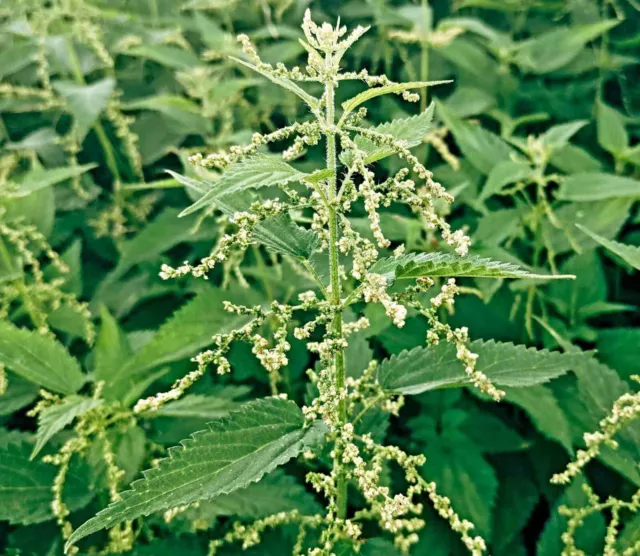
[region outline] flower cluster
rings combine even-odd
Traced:
[[[4,209],[0,205],[0,261],[15,275],[13,280],[5,282],[0,289],[0,317],[7,317],[13,303],[17,301],[21,302],[35,327],[42,334],[50,334],[47,315],[64,305],[82,318],[85,338],[89,344],[93,343],[95,332],[88,305],[79,301],[74,294],[63,290],[71,270],[48,242],[45,236],[33,225],[20,218],[7,222],[3,221]],[[41,260],[46,260],[58,276],[49,277],[42,266]],[[23,269],[28,269],[28,278],[22,274]]]
[[[634,393],[625,393],[616,400],[609,414],[599,422],[599,430],[591,433],[584,433],[584,440],[587,448],[579,450],[574,461],[570,462],[565,471],[553,476],[551,481],[556,484],[566,484],[581,473],[586,465],[592,460],[599,455],[602,446],[606,446],[617,450],[618,444],[614,437],[617,433],[632,421],[640,416],[640,392]],[[634,375],[633,379],[640,384],[640,376]]]
[[[608,556],[618,556],[619,552],[617,546],[621,512],[625,511],[637,514],[640,512],[640,488],[635,492],[628,502],[611,496],[603,502],[585,480],[581,486],[587,500],[586,506],[575,508],[564,506],[559,507],[559,513],[568,518],[566,531],[562,534],[563,549],[562,556],[582,556],[586,554],[576,546],[575,534],[588,516],[605,511],[610,512],[611,517],[607,527],[603,555]],[[610,413],[600,421],[598,431],[584,434],[586,449],[578,450],[575,458],[564,471],[553,476],[551,482],[555,484],[568,484],[582,473],[589,462],[598,456],[602,447],[607,446],[615,450],[619,444],[613,437],[631,422],[640,416],[640,392],[622,394],[614,403]],[[636,543],[623,552],[623,556],[630,556],[637,553],[640,547],[640,543]],[[640,376],[633,375],[631,379],[640,384]]]

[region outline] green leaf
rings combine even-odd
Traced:
[[[205,194],[197,201],[182,212],[179,216],[185,216],[210,205],[218,200],[247,190],[286,184],[294,182],[299,182],[308,175],[299,171],[289,165],[280,158],[261,154],[257,154],[232,166],[223,173],[219,181],[212,183]]]
[[[624,526],[619,536],[617,546],[617,550],[619,554],[624,554],[625,550],[633,551],[633,547],[637,547],[640,542],[640,515],[637,514],[630,518],[627,522],[623,524]]]
[[[397,119],[384,123],[372,128],[375,132],[382,134],[391,136],[397,141],[404,142],[407,148],[411,148],[421,144],[432,125],[435,104],[431,103],[429,107],[420,114],[407,118]],[[354,141],[359,149],[367,153],[365,157],[365,164],[369,164],[392,155],[394,151],[387,147],[377,145],[362,135],[356,135]],[[344,164],[349,165],[352,158],[351,152],[345,151],[340,156],[341,160]]]
[[[470,520],[475,526],[474,532],[488,538],[492,528],[492,509],[498,492],[498,483],[494,469],[482,456],[475,446],[469,442],[465,444],[460,442],[452,443],[442,439],[435,439],[427,448],[427,460],[421,471],[427,481],[432,481],[436,483],[438,493],[448,497],[451,501],[452,507],[461,518]]]
[[[166,404],[156,411],[150,414],[150,416],[160,416],[184,418],[213,419],[219,418],[227,415],[230,411],[238,408],[241,405],[237,398],[248,393],[250,388],[242,386],[232,386],[221,389],[214,395],[203,395],[193,394],[187,395],[178,400]]]
[[[571,175],[562,181],[558,190],[557,195],[559,199],[571,201],[597,201],[607,199],[625,197],[636,198],[640,197],[640,181],[632,178],[599,172],[594,172],[590,173],[582,173]]]
[[[399,83],[377,87],[372,87],[342,103],[343,113],[339,123],[343,123],[349,113],[362,104],[376,97],[388,94],[398,94],[413,89],[421,89],[436,85],[450,83],[450,80],[442,81],[423,81]]]
[[[168,68],[179,70],[184,70],[202,65],[202,63],[196,55],[183,49],[172,45],[152,44],[146,44],[135,46],[127,49],[123,54],[152,60]]]
[[[201,109],[198,104],[186,98],[176,95],[158,95],[123,103],[122,109],[126,111],[129,110],[148,110],[160,112],[166,116],[171,122],[171,126],[177,130],[186,133],[197,133],[203,135],[207,135],[210,130],[210,125],[201,113]]]
[[[619,397],[631,391],[628,384],[620,378],[616,372],[592,359],[588,364],[576,371],[578,382],[578,390],[580,398],[589,411],[591,422],[587,429],[595,430],[599,427],[599,423],[605,416],[610,414],[612,406]],[[640,421],[636,420],[632,422],[619,432],[616,438],[620,446],[618,452],[629,457],[629,463],[636,468],[636,485],[640,476],[637,472],[637,461],[640,461]]]
[[[544,383],[584,364],[592,357],[588,353],[566,354],[493,341],[476,340],[470,343],[469,348],[472,352],[478,354],[477,369],[485,374],[496,386],[526,387]],[[383,361],[378,368],[377,379],[381,386],[388,390],[408,394],[417,394],[434,389],[465,386],[471,383],[464,370],[464,366],[456,357],[456,346],[447,342],[428,347],[420,346],[393,356]]]
[[[553,126],[540,136],[540,139],[549,150],[556,151],[567,146],[569,140],[581,129],[589,122],[585,120],[580,120],[578,121],[570,122]]]
[[[520,455],[509,455],[500,459],[498,480],[499,480],[498,496],[495,505],[493,534],[492,543],[496,552],[500,548],[506,548],[526,526],[540,498],[540,494],[537,486],[532,477],[533,473],[526,458]],[[504,550],[503,555],[512,554]]]
[[[636,270],[640,270],[640,247],[633,245],[624,244],[601,236],[590,230],[584,226],[576,224],[578,228],[602,246],[619,257]]]
[[[71,394],[77,392],[85,382],[85,376],[82,372],[78,363],[61,344],[51,338],[26,329],[18,328],[8,322],[0,322],[0,360],[6,367],[22,377],[48,390],[63,394]]]
[[[622,116],[615,110],[598,99],[596,116],[598,144],[606,150],[616,156],[623,153],[627,149],[629,141]]]
[[[443,103],[449,110],[456,114],[461,118],[465,118],[487,112],[496,105],[496,101],[495,97],[484,90],[478,88],[461,85],[458,85],[455,90]]]
[[[605,168],[601,161],[593,156],[587,150],[572,144],[566,144],[565,146],[551,152],[550,162],[555,166],[567,174],[571,174],[583,172],[596,172],[601,171]]]
[[[25,197],[38,190],[60,183],[73,177],[81,175],[98,166],[92,163],[83,165],[52,168],[46,168],[39,167],[33,168],[19,179],[19,188],[15,191],[10,192],[12,197]]]
[[[371,272],[384,275],[388,282],[396,280],[413,279],[425,276],[434,277],[463,277],[486,278],[521,278],[544,279],[574,279],[574,275],[543,275],[531,273],[515,264],[497,261],[473,255],[463,257],[450,253],[434,252],[430,253],[414,253],[380,260],[370,268]]]
[[[591,230],[607,238],[614,238],[627,219],[633,200],[628,198],[615,198],[598,202],[572,203],[563,205],[555,210],[555,216],[561,227],[551,223],[547,219],[543,220],[541,231],[547,243],[558,254],[577,249],[588,249],[598,244],[591,238],[577,231],[575,227],[575,223],[582,223],[589,226]]]
[[[557,28],[518,44],[514,60],[523,70],[538,74],[549,73],[566,65],[574,59],[588,42],[605,33],[620,22],[616,20],[606,20],[595,23],[569,28]]]
[[[52,489],[57,470],[55,465],[28,459],[32,449],[28,434],[16,431],[9,432],[0,429],[0,521],[8,520],[12,524],[29,524],[38,523],[54,518],[51,508],[53,498]],[[64,484],[63,499],[71,511],[84,507],[94,497],[87,478],[86,467],[72,463]]]
[[[23,379],[17,375],[7,372],[7,389],[4,394],[0,397],[0,417],[9,415],[31,404],[38,396],[38,387],[30,382]]]
[[[213,232],[206,228],[198,232],[194,232],[194,228],[197,218],[179,218],[180,211],[172,207],[167,207],[133,237],[122,242],[120,258],[117,266],[107,279],[110,281],[123,275],[134,266],[144,261],[157,261],[159,256],[171,248],[181,243],[213,238]]]
[[[257,400],[247,404],[240,410],[210,424],[209,430],[195,433],[180,446],[170,449],[168,458],[160,461],[157,467],[145,472],[144,478],[132,483],[132,489],[121,494],[121,500],[112,504],[77,529],[67,542],[67,548],[88,535],[105,528],[112,527],[125,520],[131,520],[144,515],[201,500],[210,500],[220,495],[227,494],[260,480],[264,475],[295,457],[309,446],[320,441],[323,430],[318,426],[305,428],[302,412],[294,402],[272,398]]]
[[[38,418],[38,427],[36,435],[36,441],[31,457],[32,460],[51,438],[55,434],[63,429],[73,421],[77,417],[97,407],[103,403],[103,400],[89,398],[82,396],[72,395],[65,398],[62,403],[53,405],[39,413]]]
[[[555,282],[550,285],[549,290],[550,299],[554,302],[558,310],[572,322],[578,322],[585,319],[585,313],[591,305],[597,305],[605,302],[607,297],[607,284],[601,260],[595,251],[590,250],[572,256],[562,264],[561,269],[565,272],[569,272],[576,275],[576,280],[569,282]]]
[[[255,239],[267,247],[278,253],[300,259],[308,259],[319,246],[319,239],[316,234],[295,224],[288,215],[282,215],[265,220],[253,228],[253,235]],[[216,207],[230,218],[238,211],[247,210],[256,198],[246,193],[215,199]],[[210,186],[206,183],[169,171],[172,176],[185,186],[202,193],[207,192]]]
[[[115,80],[111,78],[105,78],[89,85],[85,85],[67,81],[56,81],[52,84],[57,93],[64,99],[66,105],[74,118],[75,134],[78,141],[82,142],[90,129],[94,124],[106,106],[115,86]]]
[[[583,477],[578,477],[564,492],[551,511],[551,516],[546,523],[538,542],[536,556],[556,556],[562,553],[564,545],[561,539],[562,534],[566,531],[568,518],[560,514],[558,508],[563,505],[573,508],[585,507],[588,503],[587,497],[581,488],[585,481]],[[588,554],[603,554],[603,541],[606,527],[602,512],[594,512],[584,520],[584,522],[579,528],[576,535],[577,546]]]
[[[313,110],[317,110],[319,107],[319,100],[310,95],[295,83],[286,77],[279,77],[252,64],[232,56],[229,58],[245,66],[262,75],[277,85],[295,94],[300,98]]]
[[[525,450],[532,444],[520,436],[517,432],[498,417],[488,412],[476,410],[468,413],[464,421],[460,426],[460,431],[467,437],[472,440],[475,446],[483,453],[492,454],[511,452]],[[444,421],[445,413],[442,420]]]
[[[28,134],[18,141],[4,143],[3,148],[7,150],[32,150],[40,154],[45,152],[53,146],[59,138],[54,128],[50,127],[42,127]]]
[[[5,45],[0,53],[0,79],[8,76],[28,66],[35,60],[38,53],[38,47],[36,41],[24,42],[21,44],[12,44],[12,40],[8,42],[10,43]]]
[[[550,385],[570,421],[574,444],[583,445],[583,433],[598,430],[600,421],[609,414],[614,403],[619,397],[630,391],[628,384],[613,370],[595,360],[591,360],[575,370],[576,378],[568,376]],[[607,446],[603,446],[598,457],[605,464],[615,470],[634,484],[640,487],[640,475],[637,464],[640,459],[640,422],[633,421],[615,435],[619,448],[615,450]]]
[[[193,355],[211,343],[213,334],[228,332],[248,322],[251,317],[225,312],[222,301],[229,298],[245,302],[255,295],[246,290],[233,294],[213,288],[207,288],[180,308],[171,318],[160,327],[151,340],[123,364],[114,368],[109,368],[110,372],[95,377],[106,382],[103,392],[104,398],[122,400],[125,396],[125,402],[131,402],[141,394],[136,387],[155,369],[161,365],[179,360]]]
[[[571,430],[567,419],[552,391],[544,385],[538,385],[525,388],[507,388],[505,400],[520,407],[527,413],[537,430],[546,437],[560,443],[569,453],[573,453]]]
[[[628,379],[634,374],[640,374],[640,362],[637,351],[637,346],[640,346],[640,328],[611,328],[598,331],[597,350],[600,359],[610,367],[618,371],[621,377]]]
[[[476,168],[485,175],[489,175],[494,168],[503,161],[517,160],[518,156],[514,149],[498,136],[478,125],[474,125],[460,119],[451,111],[445,108],[443,104],[438,104],[438,112],[444,122],[450,129],[458,146],[467,160]]]
[[[226,516],[235,516],[246,519],[260,519],[276,513],[297,510],[303,515],[311,515],[320,513],[321,508],[312,495],[294,477],[287,475],[280,470],[276,470],[258,482],[228,494],[221,495],[210,501],[200,502],[199,506],[187,512],[189,519],[201,519],[212,520],[217,517]]]
[[[525,180],[533,175],[533,171],[529,163],[522,161],[504,160],[496,165],[490,172],[480,195],[479,199],[484,200],[493,195],[500,192],[504,186],[518,181]]]
[[[110,314],[107,308],[103,306],[100,310],[100,314],[101,324],[93,354],[94,362],[94,379],[99,382],[103,380],[108,383],[111,379],[113,374],[131,357],[132,351],[125,333],[121,330],[116,319]]]

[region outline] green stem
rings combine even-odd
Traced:
[[[302,264],[307,271],[312,277],[318,286],[325,299],[328,300],[331,298],[321,278],[315,270],[312,264],[303,259]]]
[[[424,82],[428,80],[429,66],[429,46],[427,42],[421,41],[420,45],[421,49],[420,70],[420,80]],[[428,95],[428,91],[427,87],[423,87],[420,102],[420,112],[423,113],[427,106]],[[422,0],[423,18],[427,21],[430,19],[428,13],[428,4],[427,0]],[[429,31],[431,31],[431,23]]]
[[[420,81],[428,81],[429,65],[429,48],[427,43],[421,42]],[[421,113],[425,111],[427,106],[428,98],[428,88],[424,86],[420,99],[420,111]]]
[[[100,121],[96,120],[92,127],[97,137],[105,156],[106,163],[114,178],[114,191],[119,194],[122,180],[120,175],[114,150]],[[85,85],[86,81],[82,72],[81,67],[71,40],[66,40],[67,48],[74,76],[77,83]]]
[[[329,202],[329,243],[331,300],[334,308],[340,308],[342,287],[339,271],[339,258],[337,245],[339,238],[338,222],[335,206],[337,191],[337,172],[336,137],[333,129],[335,121],[335,111],[334,84],[328,81],[325,88],[326,100],[327,154],[327,168],[332,171],[332,176],[329,181],[329,188],[327,195]],[[333,466],[336,479],[336,489],[337,517],[345,520],[347,512],[347,484],[342,462],[343,447],[341,440],[336,446]],[[345,361],[344,350],[341,349],[334,354],[335,382],[337,392],[342,393],[345,387]],[[342,312],[340,309],[334,317],[332,324],[332,332],[335,338],[342,338]],[[340,399],[338,407],[338,425],[341,429],[347,421],[346,400]],[[330,57],[328,53],[327,58],[330,63]]]

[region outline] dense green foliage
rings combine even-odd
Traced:
[[[343,69],[387,75],[395,83],[368,88],[360,81],[342,81],[335,91],[336,123],[348,126],[366,105],[366,120],[351,128],[354,147],[338,154],[340,168],[353,168],[361,159],[383,181],[408,164],[379,135],[402,142],[455,198],[453,205],[436,198],[435,212],[472,238],[469,254],[460,254],[406,205],[380,206],[381,227],[390,242],[370,268],[393,293],[418,280],[456,278],[461,291],[453,307],[434,305],[434,321],[411,305],[404,327],[396,327],[379,304],[363,302],[357,280],[345,277],[345,327],[366,316],[370,327],[354,330],[341,361],[348,380],[359,380],[370,367],[378,399],[356,401],[355,433],[427,458],[420,472],[497,555],[640,554],[640,409],[634,375],[640,375],[638,308],[640,161],[640,8],[630,0],[478,0],[419,2],[400,0],[54,0],[5,0],[0,7],[0,547],[5,554],[62,554],[69,537],[80,549],[132,554],[207,554],[209,541],[239,532],[240,527],[278,512],[302,516],[311,529],[327,502],[305,482],[305,474],[332,468],[328,438],[342,449],[320,418],[311,424],[302,411],[319,394],[304,372],[323,366],[279,312],[267,314],[256,329],[270,344],[289,343],[285,365],[267,373],[247,342],[232,341],[226,354],[232,373],[209,372],[157,408],[150,404],[203,362],[197,355],[251,322],[255,313],[225,311],[223,301],[250,307],[295,302],[302,292],[331,293],[334,276],[309,208],[283,212],[255,224],[252,243],[209,270],[207,281],[188,272],[169,282],[158,275],[205,258],[235,230],[233,214],[276,194],[275,185],[298,193],[338,181],[321,143],[301,142],[289,161],[275,156],[292,142],[278,141],[221,170],[188,162],[195,153],[214,153],[312,117],[327,108],[320,82],[298,84],[255,63],[234,37],[247,33],[266,63],[304,66],[314,62],[299,25],[309,5],[315,20],[372,27],[343,55]],[[435,512],[425,491],[419,498],[426,524],[409,553],[417,556],[467,553],[459,535]],[[499,403],[472,385],[454,343],[424,343],[435,325],[468,328],[477,369],[506,395]],[[291,554],[298,539],[297,525],[287,520],[281,527],[266,527],[259,546],[225,543],[219,554]],[[585,453],[585,434],[601,429],[616,436],[617,445],[604,442],[570,485],[549,480]],[[365,520],[361,554],[400,554],[386,528]],[[367,208],[357,199],[347,220],[354,232],[374,242]],[[405,478],[400,467],[385,463],[381,478],[395,493]],[[573,527],[563,506],[586,509],[574,540],[562,536]],[[367,505],[362,494],[350,484],[348,515]],[[398,415],[375,403],[407,396]],[[355,549],[340,536],[333,553],[349,555]],[[418,104],[402,101],[413,92],[422,93]]]

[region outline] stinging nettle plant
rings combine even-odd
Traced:
[[[367,413],[378,410],[398,416],[405,396],[445,387],[473,386],[498,402],[505,394],[501,387],[524,387],[545,382],[569,370],[588,353],[561,354],[495,342],[469,341],[467,328],[453,328],[440,318],[442,308],[451,309],[458,292],[457,277],[513,278],[536,281],[570,276],[537,275],[513,265],[469,255],[469,239],[462,229],[454,231],[437,210],[437,204],[454,200],[410,150],[424,140],[431,122],[433,107],[413,117],[371,127],[366,122],[365,101],[391,93],[413,103],[420,98],[413,90],[432,86],[429,82],[400,83],[362,71],[342,71],[339,65],[346,50],[368,30],[360,26],[348,35],[345,27],[314,23],[308,10],[302,25],[309,64],[303,69],[263,63],[246,35],[238,37],[248,60],[236,60],[297,96],[305,103],[312,117],[266,134],[254,133],[251,144],[191,159],[196,166],[223,171],[217,181],[209,182],[174,174],[175,179],[202,195],[184,214],[215,206],[236,227],[222,237],[209,256],[194,264],[162,268],[162,278],[201,277],[237,252],[259,243],[273,254],[291,259],[317,285],[292,304],[276,301],[267,306],[246,306],[225,302],[225,310],[244,319],[241,327],[213,337],[214,347],[194,357],[197,368],[176,382],[171,390],[138,401],[133,411],[143,418],[180,397],[213,365],[219,375],[232,371],[227,355],[234,342],[245,341],[268,373],[273,396],[253,401],[184,441],[110,505],[69,535],[67,551],[85,536],[162,510],[172,516],[200,503],[245,487],[298,455],[310,464],[307,482],[327,501],[324,513],[307,516],[298,511],[278,513],[247,525],[236,521],[224,537],[210,542],[210,554],[226,543],[239,542],[244,548],[258,544],[265,529],[294,524],[299,528],[294,554],[331,555],[343,544],[357,550],[365,543],[364,524],[390,534],[399,550],[408,553],[423,525],[423,502],[429,500],[474,555],[486,551],[485,540],[473,534],[473,524],[459,517],[448,498],[437,493],[437,486],[421,475],[424,455],[410,455],[396,446],[386,445],[365,426]],[[425,345],[370,365],[356,373],[347,373],[346,352],[351,337],[371,325],[366,317],[346,318],[365,304],[381,304],[388,319],[401,329],[410,310],[424,317],[429,325]],[[437,231],[450,248],[447,252],[405,253],[401,244],[385,257],[391,244],[382,230],[379,210],[394,203],[406,204],[430,231]],[[288,365],[290,329],[316,357],[316,366],[306,372],[311,382],[303,407],[279,393],[282,369]],[[326,167],[307,174],[290,164],[315,145],[326,147]],[[374,172],[372,164],[391,155],[404,160],[408,166],[382,179]],[[336,106],[335,91],[343,81],[359,81],[368,85],[365,91]],[[351,208],[362,205],[368,216],[371,234],[359,233],[350,223]],[[397,493],[386,478],[389,467],[401,470],[405,488]],[[281,157],[264,152],[267,145],[290,141]],[[303,89],[304,83],[324,88],[319,99]],[[309,215],[311,228],[302,228],[292,216]],[[271,342],[261,333],[266,323],[276,324]],[[277,188],[278,193],[262,196],[258,188]],[[357,490],[356,503],[349,504],[349,489]]]

